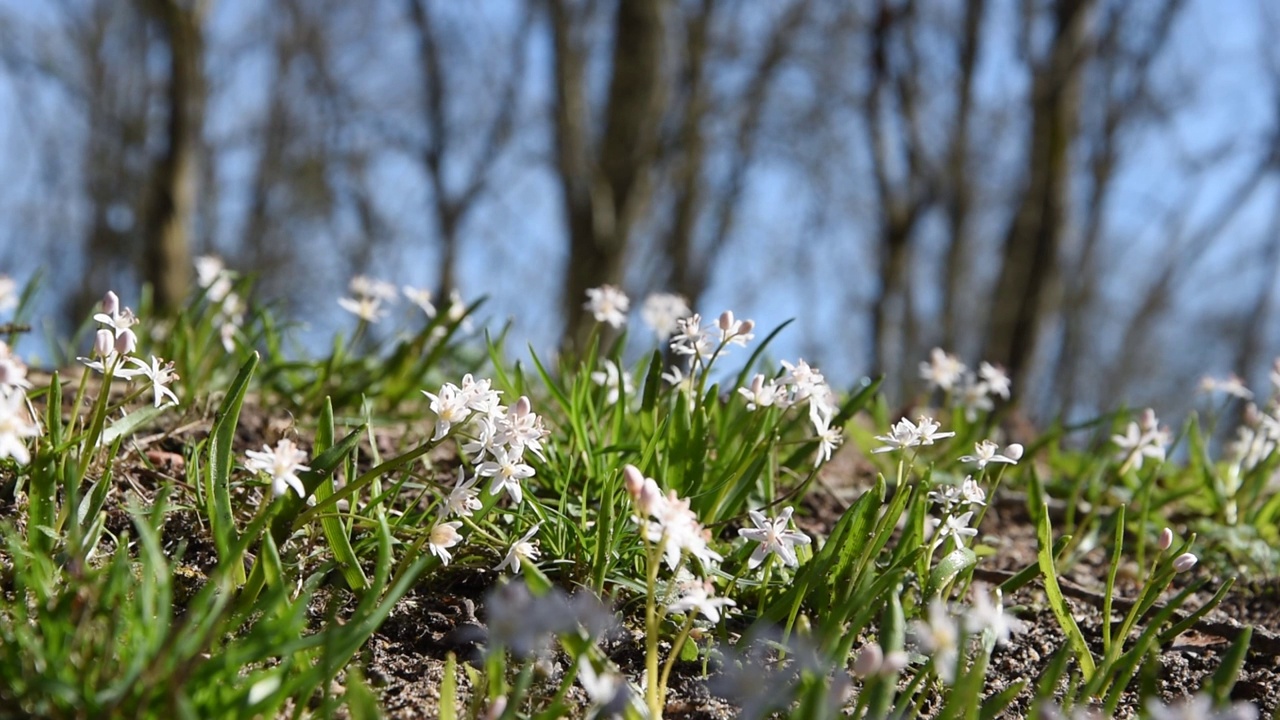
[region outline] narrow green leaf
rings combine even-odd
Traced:
[[[1096,670],[1096,665],[1085,639],[1057,582],[1056,570],[1048,508],[1043,495],[1043,489],[1037,476],[1031,472],[1031,495],[1030,502],[1034,503],[1033,511],[1036,516],[1038,545],[1038,561],[1042,574],[1042,579],[1050,606],[1073,650],[1086,682],[1092,678]]]
[[[1232,691],[1239,677],[1250,646],[1253,630],[1252,626],[1246,626],[1223,656],[1219,667],[1214,673],[1209,684],[1209,690],[1212,694],[1216,704],[1221,705],[1228,702]]]
[[[215,416],[209,449],[206,497],[212,498],[212,514],[209,519],[213,536],[220,558],[227,557],[238,540],[236,533],[231,505],[229,487],[234,451],[233,443],[239,416],[251,377],[259,361],[259,355],[255,352],[249,357],[236,376]],[[233,580],[238,587],[246,580],[242,564],[236,563]]]
[[[946,555],[930,572],[926,593],[926,597],[931,597],[949,584],[961,573],[975,566],[978,558],[972,550],[966,547],[959,547]]]
[[[457,720],[458,716],[457,700],[457,662],[454,653],[448,653],[445,664],[440,692],[439,711],[439,720]]]
[[[147,406],[128,415],[112,423],[104,430],[100,441],[101,445],[109,445],[132,434],[139,428],[144,426],[168,410],[167,406],[158,407],[152,406]]]
[[[368,587],[368,579],[351,544],[345,525],[335,506],[332,512],[321,515],[321,526],[339,568],[348,585],[353,591],[360,592]],[[326,397],[319,421],[314,448],[317,456],[333,446],[335,438],[333,407],[331,398]],[[333,478],[330,474],[316,487],[315,494],[317,503],[324,500],[333,494]]]

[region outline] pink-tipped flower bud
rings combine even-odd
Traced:
[[[118,296],[112,291],[108,291],[103,298],[101,303],[102,311],[106,314],[114,317],[119,312],[120,306]]]
[[[853,673],[860,678],[866,678],[879,673],[884,661],[884,652],[877,643],[872,642],[864,646],[859,653],[853,664]]]
[[[1173,568],[1176,572],[1181,573],[1186,572],[1195,566],[1198,561],[1198,557],[1192,553],[1187,552],[1174,559],[1173,564]]]
[[[1006,447],[1003,454],[1007,457],[1015,461],[1019,461],[1023,457],[1024,451],[1024,447],[1018,443],[1013,443]]]
[[[910,659],[907,653],[902,650],[895,650],[886,653],[880,671],[881,675],[885,677],[890,677],[897,674],[908,666]]]
[[[130,354],[136,349],[137,343],[137,336],[130,330],[126,329],[119,332],[114,341],[114,348],[121,356]]]
[[[625,486],[628,493],[634,500],[638,501],[641,496],[645,483],[645,479],[642,472],[638,468],[630,464],[626,464],[623,469],[623,477]]]
[[[93,352],[96,357],[105,358],[112,354],[114,348],[115,338],[114,334],[111,330],[103,328],[96,332]]]
[[[749,319],[748,320],[744,320],[739,323],[736,334],[741,335],[746,335],[751,333],[754,328],[754,321]]]
[[[528,397],[522,395],[518,400],[513,409],[514,416],[521,417],[531,413],[531,402]]]
[[[1172,528],[1165,527],[1161,532],[1158,538],[1157,544],[1160,550],[1163,551],[1168,550],[1171,546],[1174,538]]]
[[[729,332],[735,325],[733,312],[727,309],[719,316],[718,323],[718,327],[724,332]]]
[[[753,396],[759,396],[763,389],[765,379],[763,374],[756,373],[751,382],[750,389]]]

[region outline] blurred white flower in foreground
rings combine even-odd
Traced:
[[[653,293],[646,298],[642,306],[640,313],[642,321],[652,329],[660,342],[666,342],[679,328],[679,321],[693,313],[685,300],[681,295],[666,293]]]
[[[25,439],[39,436],[39,430],[29,415],[24,393],[19,392],[0,393],[0,458],[10,457],[20,464],[24,465],[30,463],[30,454],[25,444]]]
[[[626,322],[626,316],[630,306],[630,300],[621,290],[611,285],[604,285],[596,288],[591,288],[586,291],[588,299],[584,304],[585,308],[590,311],[597,322],[607,323],[614,328],[621,328]]]

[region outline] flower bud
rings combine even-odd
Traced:
[[[1171,547],[1173,540],[1173,532],[1171,528],[1166,527],[1161,532],[1158,538],[1157,544],[1160,550],[1163,551],[1167,550]]]
[[[119,332],[114,341],[114,345],[116,352],[123,356],[133,352],[137,345],[137,336],[130,330],[126,329]]]
[[[727,309],[719,316],[718,323],[718,327],[724,332],[728,332],[735,326],[733,312]]]
[[[1182,573],[1187,571],[1194,567],[1198,561],[1197,556],[1189,552],[1181,555],[1174,559],[1173,564],[1173,568],[1175,572]]]
[[[860,678],[866,678],[879,672],[884,662],[884,653],[880,646],[873,642],[864,646],[859,653],[853,664],[853,673]]]
[[[108,291],[101,302],[102,311],[106,314],[114,317],[119,311],[120,306],[118,296],[112,291]]]
[[[880,670],[881,675],[887,677],[895,675],[907,667],[909,660],[909,656],[905,651],[899,650],[894,650],[886,654]]]
[[[113,352],[115,340],[115,337],[112,331],[104,328],[97,331],[95,335],[94,350],[94,355],[101,358],[106,358]]]
[[[625,486],[628,493],[634,500],[639,500],[644,487],[645,479],[641,471],[633,465],[628,464],[623,467],[623,477]]]
[[[520,417],[528,414],[531,410],[531,402],[528,397],[522,395],[518,400],[513,410],[515,416]]]
[[[1018,443],[1013,443],[1006,447],[1004,451],[1005,456],[1015,461],[1019,461],[1022,457],[1024,453],[1024,447]]]
[[[754,328],[754,321],[749,319],[748,320],[744,320],[739,323],[736,334],[741,335],[749,335]]]

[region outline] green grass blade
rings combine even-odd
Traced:
[[[334,512],[321,515],[321,526],[339,568],[349,587],[356,592],[362,591],[368,587],[368,579],[351,544],[345,525],[335,507]],[[317,456],[333,446],[335,439],[333,408],[331,399],[326,397],[320,418],[314,447]],[[328,475],[316,488],[315,495],[317,502],[322,501],[333,494],[333,477]]]
[[[1096,665],[1083,634],[1076,621],[1057,581],[1051,529],[1047,504],[1044,499],[1043,488],[1034,471],[1031,475],[1031,501],[1037,527],[1038,551],[1038,562],[1042,575],[1042,579],[1050,606],[1072,648],[1087,684],[1096,671]]]
[[[230,475],[234,462],[234,440],[236,427],[250,379],[259,361],[259,356],[255,351],[244,364],[233,381],[215,416],[209,449],[206,497],[212,499],[212,511],[209,519],[214,540],[220,558],[226,557],[237,540],[229,492]],[[236,586],[242,585],[246,579],[242,564],[237,564],[234,579]]]

